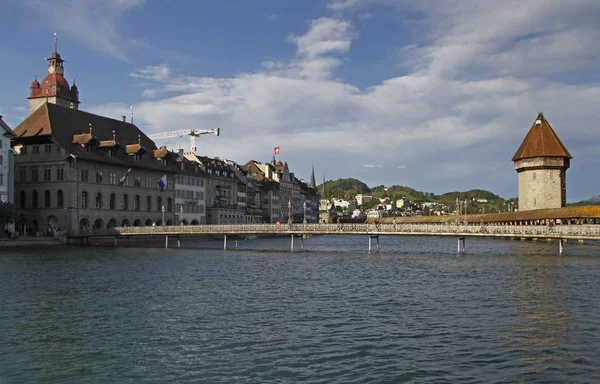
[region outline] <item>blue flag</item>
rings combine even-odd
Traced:
[[[157,185],[160,191],[161,192],[162,192],[166,189],[167,185],[167,178],[166,173],[162,178],[158,180]]]

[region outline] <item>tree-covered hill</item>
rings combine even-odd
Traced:
[[[335,180],[325,181],[326,197],[328,198],[349,199],[354,198],[355,195],[363,193],[368,193],[372,190],[365,184],[357,179],[349,178]],[[321,194],[323,190],[323,184],[317,185],[317,189]]]
[[[475,189],[462,192],[458,191],[445,193],[441,195],[435,195],[434,193],[418,191],[411,187],[395,185],[388,187],[381,185],[370,188],[364,183],[359,180],[352,178],[332,180],[325,182],[326,194],[326,198],[346,199],[347,200],[352,199],[358,194],[370,194],[376,198],[389,198],[392,202],[404,197],[416,204],[420,204],[426,202],[436,202],[453,208],[457,199],[461,202],[468,201],[468,210],[476,213],[480,210],[490,212],[496,211],[497,212],[506,210],[509,202],[514,199],[508,201],[489,191],[480,189]],[[473,198],[478,198],[487,199],[488,203],[474,203]],[[374,199],[373,201],[367,204],[362,208],[368,208],[372,205],[379,204],[378,200]],[[322,193],[322,183],[318,188],[319,193]]]

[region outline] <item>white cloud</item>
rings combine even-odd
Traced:
[[[312,21],[309,31],[303,35],[292,39],[297,45],[299,54],[310,58],[334,52],[339,53],[347,52],[350,48],[350,44],[352,39],[351,26],[350,22],[332,18],[325,17]]]
[[[335,0],[330,3],[329,3],[327,7],[332,10],[337,11],[345,10],[351,8],[356,7],[359,3],[360,0]]]
[[[158,81],[162,82],[168,80],[171,75],[171,72],[168,66],[164,64],[160,65],[149,65],[145,67],[129,74],[131,75],[129,76],[142,79]]]
[[[138,103],[135,107],[137,121],[149,132],[195,128],[222,128],[221,138],[200,138],[199,147],[203,153],[244,162],[250,159],[269,160],[272,147],[281,144],[283,157],[300,177],[309,178],[309,158],[315,158],[316,171],[339,177],[355,177],[372,184],[402,184],[436,192],[484,187],[507,197],[516,195],[516,176],[510,160],[539,111],[543,111],[575,159],[572,165],[600,166],[589,144],[600,139],[596,126],[596,108],[600,93],[599,84],[570,84],[556,76],[576,69],[597,67],[599,46],[595,42],[599,31],[590,20],[600,13],[595,2],[583,1],[539,3],[535,2],[464,2],[438,2],[435,7],[417,9],[425,14],[421,22],[431,27],[424,43],[405,46],[403,52],[412,70],[365,89],[360,89],[335,78],[335,72],[358,35],[350,22],[332,18],[321,18],[313,21],[304,35],[288,39],[297,46],[297,55],[288,61],[265,62],[261,71],[228,78],[210,78],[178,75],[165,66],[150,66],[134,72],[137,78],[150,83],[156,99]],[[408,164],[394,167],[405,171],[392,175],[380,164],[398,164],[399,160]],[[119,117],[124,106],[98,107]],[[362,5],[352,2],[335,2],[349,10]],[[571,184],[581,188],[589,181],[582,179]],[[595,191],[578,193],[596,195],[600,187],[594,180]],[[382,1],[391,4],[390,13],[398,3]],[[298,164],[304,164],[305,170],[297,169]],[[413,2],[400,2],[405,7]],[[160,98],[166,91],[171,96]],[[389,179],[401,175],[402,180]]]
[[[50,1],[28,0],[22,0],[20,4],[40,14],[39,21],[47,24],[49,28],[56,29],[59,38],[64,34],[109,55],[124,60],[128,60],[122,48],[123,43],[117,31],[117,24],[120,17],[127,12],[135,8],[142,6],[145,0],[105,0],[101,1],[83,0],[56,0]]]

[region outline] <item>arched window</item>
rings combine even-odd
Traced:
[[[38,206],[38,192],[34,190],[32,193],[32,206],[33,208],[37,208]]]
[[[167,212],[172,212],[173,207],[172,206],[172,198],[168,198],[167,203]]]
[[[161,211],[162,207],[162,199],[163,198],[159,197],[157,199],[157,211]]]
[[[114,210],[116,205],[116,196],[113,192],[111,195],[110,193],[109,204],[109,208],[112,210]]]
[[[137,195],[135,196],[134,205],[134,210],[138,211],[140,210],[141,200],[139,195]]]
[[[152,207],[152,200],[151,196],[147,196],[146,203],[147,207],[147,211],[151,211]]]
[[[81,208],[86,209],[88,208],[88,195],[86,191],[82,191],[81,194]]]
[[[122,209],[124,210],[128,210],[128,195],[126,194],[123,195],[123,200]]]
[[[102,193],[100,192],[99,191],[96,195],[96,209],[102,209]]]
[[[64,197],[63,192],[62,190],[58,190],[57,193],[57,207],[62,208],[64,207]]]
[[[26,193],[25,191],[21,191],[20,194],[20,206],[21,208],[25,208],[26,206]]]
[[[49,208],[51,205],[51,195],[49,190],[46,190],[44,193],[44,206],[45,208]]]

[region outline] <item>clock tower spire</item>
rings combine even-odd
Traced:
[[[69,87],[68,81],[64,78],[64,62],[57,50],[57,38],[55,32],[54,37],[54,51],[47,60],[47,76],[42,80],[41,84],[34,80],[30,87],[30,96],[28,97],[30,106],[29,110],[30,114],[46,102],[55,104],[74,109],[78,109],[79,101],[79,93],[76,86]]]

